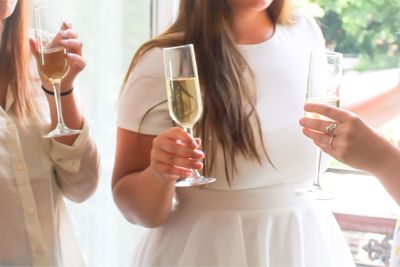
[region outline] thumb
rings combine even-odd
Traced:
[[[201,147],[201,139],[199,138],[195,138],[195,142],[197,143],[198,147]]]
[[[36,40],[32,38],[29,38],[29,42],[31,51],[34,55],[37,55],[38,53],[38,45]]]
[[[66,21],[65,21],[62,23],[61,30],[67,30],[72,28],[72,24],[70,22]]]

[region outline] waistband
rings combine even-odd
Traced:
[[[309,181],[306,183],[304,182],[288,184],[282,184],[254,189],[238,190],[212,190],[195,187],[183,188],[177,188],[176,191],[177,209],[206,210],[240,211],[251,211],[277,209],[282,208],[310,203],[314,201],[305,195],[301,196],[296,196],[293,191],[300,188],[307,188],[311,186]]]

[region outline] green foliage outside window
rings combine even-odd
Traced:
[[[395,68],[399,66],[400,56],[400,0],[308,0],[314,8],[317,18],[321,24],[322,29],[328,46],[339,52],[346,54],[356,55],[360,58],[360,62],[357,68],[358,70]]]

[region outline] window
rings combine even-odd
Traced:
[[[172,8],[166,8],[173,5],[170,0],[115,0],[107,1],[85,0],[69,0],[63,2],[65,17],[70,21],[84,43],[84,54],[88,64],[83,73],[79,76],[78,81],[81,95],[85,102],[87,117],[91,126],[91,132],[97,143],[101,158],[101,176],[99,186],[95,194],[87,201],[81,204],[76,204],[66,201],[77,239],[87,266],[128,266],[136,240],[140,237],[141,228],[128,223],[117,209],[112,198],[111,185],[111,178],[114,158],[116,123],[116,106],[123,79],[136,49],[162,27],[166,27],[168,16],[171,17]]]

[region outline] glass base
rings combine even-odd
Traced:
[[[177,187],[187,187],[204,185],[216,181],[216,179],[215,178],[205,177],[200,175],[200,176],[189,177],[185,177],[178,180],[177,181],[175,185]]]
[[[312,186],[312,187],[304,189],[296,189],[293,193],[297,196],[306,196],[310,197],[314,199],[321,200],[331,200],[335,198],[335,194],[329,191],[323,190],[318,186]]]
[[[55,129],[48,133],[44,135],[43,134],[43,138],[54,138],[66,136],[76,135],[81,133],[83,131],[74,129],[69,129],[68,127],[60,125],[59,127],[58,125]]]

